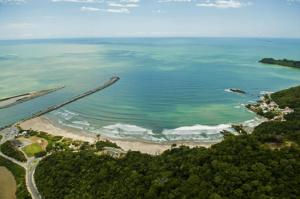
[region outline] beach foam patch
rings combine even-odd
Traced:
[[[127,138],[140,139],[154,141],[167,141],[163,138],[162,138],[154,133],[152,132],[154,131],[138,126],[134,125],[117,123],[118,124],[116,124],[105,126],[99,129],[92,130],[92,132],[99,134],[106,135],[104,136],[115,138]]]
[[[268,91],[260,91],[260,95],[272,94],[274,92]]]
[[[73,124],[76,124],[86,126],[90,126],[90,123],[87,121],[72,121]]]
[[[147,140],[160,142],[167,141],[215,141],[220,140],[224,137],[220,132],[224,130],[232,130],[231,125],[229,124],[224,124],[212,126],[207,125],[203,125],[185,126],[174,129],[166,129],[159,133],[154,133],[152,130],[141,127],[135,125],[123,124],[119,123],[112,125],[106,126],[99,129],[92,131],[95,133],[101,134],[109,137],[116,138],[127,138]]]
[[[230,124],[223,124],[212,126],[208,125],[204,125],[196,124],[198,125],[181,127],[174,129],[169,129],[163,130],[162,134],[169,140],[187,140],[208,141],[213,141],[220,140],[224,137],[223,136],[220,132],[224,130],[228,130],[228,131],[232,130]]]
[[[54,111],[53,114],[54,115],[58,116],[64,119],[65,120],[69,121],[70,120],[74,117],[79,115],[79,114],[66,110],[60,110],[58,111]]]
[[[253,128],[266,121],[267,121],[267,119],[260,117],[255,117],[254,119],[248,120],[244,122],[243,123],[242,125],[244,126]]]
[[[223,90],[226,92],[232,93],[234,92],[230,89],[228,88]]]

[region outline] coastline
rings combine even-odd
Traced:
[[[69,127],[63,127],[56,124],[45,117],[38,117],[33,119],[32,119],[19,123],[20,127],[25,130],[32,130],[45,132],[55,136],[61,136],[75,140],[85,141],[86,142],[93,143],[99,140],[104,140],[102,141],[108,140],[111,142],[115,143],[119,146],[126,151],[137,151],[153,155],[157,155],[162,153],[166,150],[171,149],[172,144],[176,144],[178,146],[183,145],[191,147],[191,148],[196,147],[203,147],[208,148],[214,144],[218,143],[220,141],[210,142],[184,141],[173,141],[160,143],[143,141],[143,140],[124,139],[120,139],[110,138],[102,135],[98,139],[96,134],[92,134],[81,130]]]

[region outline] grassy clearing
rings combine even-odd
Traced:
[[[33,144],[28,145],[21,149],[26,153],[26,155],[29,157],[31,157],[35,155],[35,154],[43,151],[42,147],[38,144],[37,143],[33,143]]]

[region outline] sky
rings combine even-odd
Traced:
[[[0,0],[0,39],[23,39],[46,38],[66,38],[89,37],[268,37],[291,38],[300,38],[300,0]]]

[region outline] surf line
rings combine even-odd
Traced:
[[[55,105],[46,109],[33,114],[32,115],[31,117],[27,118],[24,119],[16,123],[18,123],[25,122],[25,121],[39,117],[43,115],[51,112],[58,109],[63,107],[69,104],[79,100],[85,97],[95,93],[104,89],[116,83],[116,82],[121,79],[117,76],[113,76],[115,77],[112,77],[106,82],[102,85],[93,89],[83,93],[77,96],[73,97],[73,98],[62,103],[57,105]],[[15,123],[13,123],[0,128],[0,130],[13,126]]]

